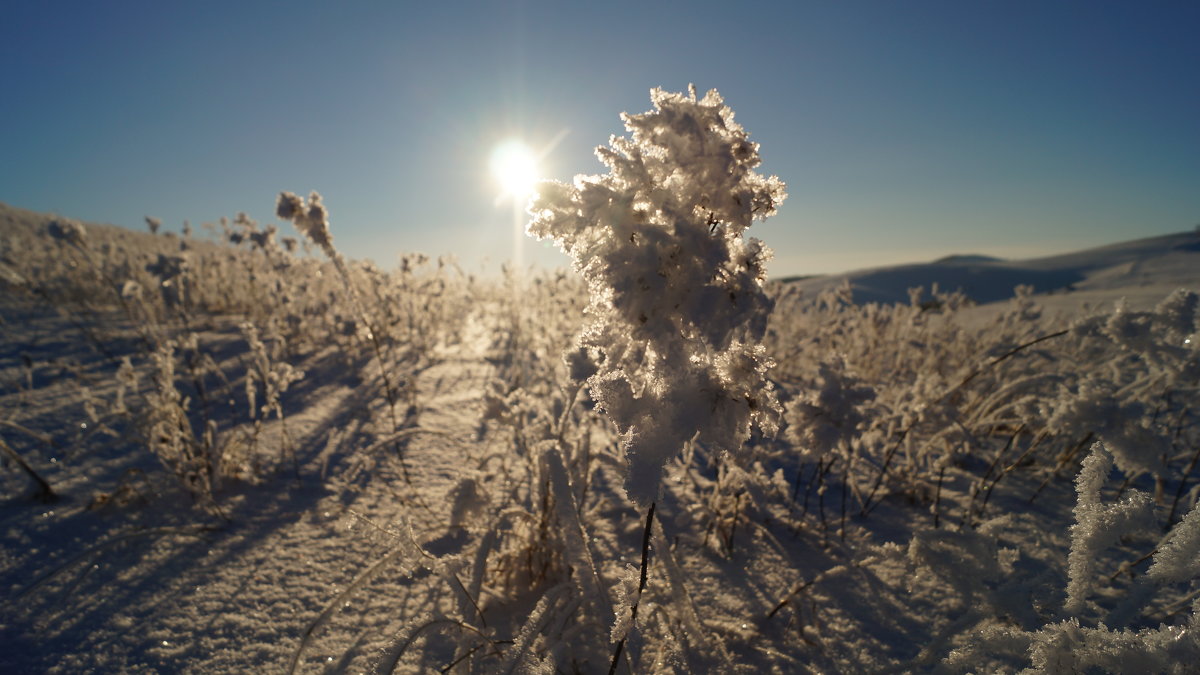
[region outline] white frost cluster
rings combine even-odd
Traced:
[[[1177,675],[1195,672],[1195,665],[1200,656],[1200,621],[1195,608],[1187,625],[1149,628],[1138,631],[1111,629],[1102,624],[1095,628],[1082,625],[1074,618],[1046,625],[1038,631],[1026,632],[1011,626],[992,624],[979,631],[972,643],[953,651],[943,664],[951,672],[1018,672],[1022,675],[1063,675],[1081,673],[1154,673]],[[983,654],[1006,657],[1010,664],[1026,660],[1030,667],[1016,671],[985,670],[978,667],[977,662]]]
[[[61,218],[50,221],[47,226],[47,231],[50,236],[56,240],[80,246],[84,245],[86,241],[86,230],[82,224],[77,221],[70,219]]]
[[[1200,327],[1200,296],[1193,290],[1181,288],[1175,291],[1156,306],[1155,313],[1164,327],[1172,338],[1180,342],[1193,336]]]
[[[310,195],[306,203],[304,199],[293,193],[285,191],[278,195],[276,213],[279,218],[293,222],[297,229],[307,236],[315,244],[321,247],[331,258],[335,256],[329,225],[328,212],[322,202],[320,194],[314,191]]]
[[[876,398],[876,391],[854,376],[844,372],[844,366],[838,367],[829,363],[820,363],[818,381],[804,394],[789,403],[787,411],[788,426],[786,432],[787,439],[807,457],[821,457],[837,448],[843,442],[849,442],[855,437],[866,419],[861,409]]]
[[[161,294],[165,305],[172,308],[182,305],[188,297],[184,287],[191,267],[189,257],[185,252],[178,255],[170,255],[158,254],[156,262],[146,264],[145,268],[147,272],[157,277]]]
[[[621,430],[630,467],[625,489],[633,499],[645,503],[656,497],[664,463],[694,436],[718,450],[738,451],[755,424],[769,434],[776,431],[780,409],[764,373],[772,365],[759,345],[771,304],[762,287],[769,250],[759,241],[742,237],[754,219],[770,217],[785,197],[783,182],[754,172],[760,162],[758,150],[715,90],[698,100],[694,89],[686,95],[655,89],[650,93],[655,110],[637,115],[621,115],[630,137],[614,137],[596,153],[610,171],[602,176],[577,176],[572,184],[542,182],[530,207],[529,235],[555,240],[590,286],[590,322],[580,339],[580,351],[569,359],[573,374],[586,376],[594,399]]]
[[[1113,504],[1102,504],[1100,491],[1113,467],[1113,457],[1099,441],[1084,460],[1076,480],[1077,504],[1074,511],[1076,522],[1071,528],[1071,548],[1068,557],[1068,575],[1067,598],[1063,611],[1068,615],[1078,615],[1085,609],[1087,598],[1095,584],[1095,563],[1101,551],[1114,544],[1124,536],[1147,531],[1154,527],[1153,504],[1148,495],[1134,490],[1124,501]]]
[[[1143,402],[1122,400],[1113,384],[1101,378],[1093,377],[1081,381],[1074,392],[1064,385],[1058,400],[1053,402],[1053,406],[1044,406],[1043,412],[1047,414],[1047,427],[1062,435],[1079,438],[1092,431],[1103,440],[1106,450],[1111,452],[1118,468],[1127,474],[1134,475],[1141,472],[1153,472],[1160,469],[1162,453],[1169,449],[1170,441],[1150,426],[1152,418]]]
[[[1181,522],[1174,526],[1154,557],[1154,562],[1147,572],[1147,576],[1161,583],[1181,582],[1200,576],[1200,505],[1195,505]]]
[[[1199,372],[1196,357],[1200,350],[1197,337],[1200,332],[1200,296],[1193,290],[1180,288],[1167,297],[1150,312],[1132,310],[1122,298],[1110,314],[1101,314],[1076,321],[1071,331],[1079,337],[1103,339],[1157,368],[1166,372],[1192,378]]]

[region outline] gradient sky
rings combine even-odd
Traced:
[[[779,214],[749,231],[776,250],[771,275],[819,273],[966,253],[1021,257],[1192,229],[1200,220],[1200,2],[672,2],[214,2],[5,0],[0,6],[0,201],[29,209],[141,228],[144,214],[162,218],[170,230],[243,212],[270,223],[277,191],[321,191],[331,212],[335,243],[345,254],[391,266],[399,252],[455,253],[469,270],[511,256],[511,208],[498,203],[487,160],[494,145],[514,135],[542,148],[566,131],[542,163],[546,178],[604,171],[591,150],[623,130],[617,114],[648,110],[650,87],[718,89],[761,149],[764,170],[786,181],[789,195]],[[526,260],[565,265],[565,257],[529,240]]]

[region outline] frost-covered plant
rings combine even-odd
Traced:
[[[1067,597],[1060,620],[1024,629],[1003,623],[983,622],[958,649],[952,650],[942,664],[952,672],[978,672],[983,668],[996,669],[1001,663],[1012,668],[1028,664],[1020,673],[1078,673],[1082,672],[1179,673],[1193,672],[1196,660],[1200,658],[1200,601],[1194,602],[1184,625],[1129,626],[1131,617],[1163,586],[1194,581],[1200,572],[1196,557],[1200,550],[1200,511],[1195,509],[1168,533],[1153,554],[1154,562],[1120,604],[1099,621],[1086,615],[1088,597],[1096,590],[1096,562],[1104,550],[1126,536],[1144,534],[1153,528],[1153,508],[1147,496],[1138,492],[1117,504],[1103,504],[1100,492],[1115,462],[1102,443],[1095,443],[1085,460],[1076,482],[1078,494],[1068,562]],[[1015,599],[1021,590],[1015,586],[1010,596]],[[1186,607],[1185,602],[1167,615]]]
[[[263,421],[273,412],[279,421],[282,439],[281,452],[294,455],[287,429],[281,398],[292,383],[303,379],[304,372],[279,359],[278,344],[274,350],[269,350],[260,337],[258,329],[250,322],[242,322],[240,329],[249,347],[250,362],[247,368],[244,385],[249,406],[250,417],[254,422],[254,432],[253,436],[256,442]],[[262,384],[264,396],[261,407],[256,409],[258,383]]]
[[[856,441],[869,416],[868,405],[876,398],[875,390],[854,376],[845,372],[845,364],[822,362],[818,368],[818,378],[788,404],[786,438],[802,459],[817,459],[815,478],[809,481],[810,489],[815,483],[818,491],[818,505],[823,531],[827,528],[824,506],[827,476],[835,461],[841,459],[841,536],[845,536],[848,494],[851,489],[860,494],[853,475],[857,454]],[[801,473],[797,470],[793,501],[799,491]],[[804,504],[807,509],[808,495],[806,491]]]
[[[788,417],[787,439],[803,454],[814,457],[821,457],[837,448],[843,443],[853,441],[866,419],[863,408],[876,397],[874,389],[835,364],[823,363],[819,367],[818,381],[801,396],[790,402],[787,408]]]
[[[739,453],[754,427],[774,435],[782,412],[765,372],[773,365],[760,345],[772,304],[763,287],[769,250],[757,240],[743,238],[753,219],[770,217],[785,196],[783,182],[757,174],[758,151],[715,90],[698,100],[694,88],[685,95],[652,90],[653,112],[621,116],[631,137],[610,139],[610,147],[596,150],[610,173],[600,176],[577,176],[573,184],[542,183],[528,210],[533,216],[527,232],[540,239],[551,238],[568,254],[589,288],[588,322],[567,362],[572,379],[588,386],[592,400],[617,426],[625,456],[625,493],[647,509],[636,585],[629,573],[609,636],[615,644],[609,672],[620,664],[627,642],[636,645],[647,618],[637,619],[647,579],[655,510],[666,463],[694,439],[716,453]],[[579,507],[564,476],[550,484],[560,523],[569,531],[577,530]],[[560,464],[561,434],[541,454],[547,467]],[[585,600],[600,602],[584,583],[580,589]]]
[[[991,661],[993,666],[1007,665],[1003,672],[1018,672],[1022,675],[1069,675],[1077,673],[1158,673],[1166,675],[1182,675],[1193,672],[1200,655],[1200,607],[1194,607],[1188,624],[1181,626],[1162,626],[1140,630],[1113,630],[1102,624],[1094,628],[1083,626],[1074,618],[1047,625],[1038,631],[1028,632],[1004,625],[990,625],[979,631],[969,646],[954,650],[944,662],[950,672],[981,672],[980,663]],[[1027,662],[1029,667],[1017,671],[1013,667]]]
[[[821,363],[833,363],[869,384],[877,393],[856,444],[860,484],[868,471],[865,514],[877,504],[876,494],[902,493],[917,501],[937,501],[943,482],[965,477],[974,482],[963,522],[976,522],[1000,480],[1015,473],[1034,471],[1042,479],[1035,496],[1058,477],[1073,477],[1091,442],[1100,438],[1132,482],[1150,473],[1159,503],[1175,492],[1173,507],[1187,508],[1192,471],[1200,464],[1196,410],[1200,369],[1195,338],[1198,300],[1194,291],[1180,289],[1149,311],[1123,306],[1070,323],[1042,313],[1027,288],[1019,288],[1008,308],[987,324],[956,314],[964,304],[958,299],[935,292],[936,302],[904,305],[854,304],[850,287],[833,288],[808,299],[782,285],[766,342],[770,353],[780,364],[774,375],[791,394],[789,419],[802,417]],[[1180,465],[1185,466],[1182,479],[1175,479]],[[798,430],[811,436],[815,431],[802,426]]]
[[[47,231],[50,236],[56,240],[68,243],[80,247],[85,246],[87,241],[86,230],[82,224],[72,219],[56,219],[51,221],[47,226]]]
[[[1169,441],[1149,427],[1151,418],[1142,402],[1118,399],[1115,387],[1105,380],[1091,378],[1080,381],[1077,392],[1064,391],[1060,399],[1061,405],[1048,417],[1047,426],[1056,433],[1080,439],[1089,433],[1099,436],[1112,454],[1118,468],[1128,474],[1154,471],[1160,462],[1159,458],[1169,445]]]
[[[146,271],[157,277],[164,304],[169,308],[182,310],[187,301],[186,284],[189,262],[187,255],[167,255],[159,254],[157,261],[146,266]]]
[[[320,194],[314,191],[310,195],[307,201],[293,193],[284,191],[278,196],[276,211],[278,217],[293,222],[300,231],[327,254],[333,260],[341,260],[341,256],[333,246],[328,220],[329,214],[322,202]]]
[[[656,89],[650,95],[656,109],[640,115],[621,115],[630,137],[615,137],[596,153],[610,171],[603,176],[577,176],[573,184],[542,182],[530,207],[529,235],[553,239],[570,257],[590,287],[589,323],[580,337],[573,373],[586,378],[593,397],[621,431],[628,464],[626,491],[635,500],[645,504],[657,498],[664,464],[694,437],[720,451],[737,452],[755,425],[773,434],[781,411],[765,374],[772,364],[759,345],[772,303],[762,288],[769,251],[760,241],[742,237],[754,219],[771,216],[785,196],[783,182],[754,172],[760,162],[758,150],[715,90],[698,99],[693,88],[687,96]]]
[[[1063,610],[1066,615],[1077,616],[1085,609],[1088,596],[1094,586],[1096,573],[1095,564],[1101,552],[1125,536],[1146,531],[1154,527],[1152,503],[1148,495],[1136,491],[1120,502],[1113,504],[1102,504],[1100,492],[1114,463],[1112,456],[1102,443],[1095,443],[1076,480],[1078,499],[1075,509],[1076,522],[1071,529],[1071,548],[1068,560],[1068,575],[1067,597]]]
[[[175,343],[168,341],[160,344],[152,356],[154,367],[154,387],[146,394],[147,412],[144,422],[149,449],[180,479],[184,486],[193,496],[207,504],[212,504],[217,480],[218,459],[215,455],[215,449],[206,437],[197,438],[187,414],[188,400],[177,388],[175,369]]]
[[[1099,437],[1112,453],[1118,467],[1132,477],[1145,473],[1155,476],[1156,490],[1163,490],[1173,472],[1171,465],[1179,451],[1187,448],[1187,438],[1197,422],[1194,413],[1196,397],[1200,392],[1200,365],[1196,345],[1198,295],[1192,291],[1179,288],[1150,311],[1133,311],[1123,300],[1111,311],[1072,322],[1068,358],[1075,362],[1076,371],[1058,381],[1059,396],[1046,395],[1036,406],[1045,422],[1047,433],[1070,442]],[[1195,463],[1185,471],[1172,511],[1172,518],[1182,489]],[[1059,456],[1058,469],[1074,458],[1072,451]]]
[[[1147,571],[1147,577],[1161,583],[1186,581],[1200,576],[1200,506],[1195,506],[1189,511],[1188,515],[1173,528],[1159,547],[1154,557],[1154,562]]]
[[[390,346],[383,338],[380,325],[370,315],[344,257],[334,247],[329,225],[329,214],[317,192],[312,192],[307,201],[293,193],[284,191],[277,198],[276,214],[281,218],[290,221],[315,244],[321,248],[334,264],[342,280],[358,319],[364,324],[366,336],[370,342],[379,365],[381,379],[389,407],[394,432],[400,429],[400,419],[397,412],[399,401],[399,392],[393,384],[388,358],[391,354],[385,354],[385,347]],[[396,452],[400,454],[399,445]]]

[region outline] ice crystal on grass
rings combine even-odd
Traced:
[[[1068,558],[1069,579],[1064,613],[1077,616],[1085,609],[1087,598],[1095,584],[1095,564],[1100,552],[1128,534],[1144,531],[1154,527],[1152,503],[1148,495],[1135,491],[1123,501],[1110,505],[1102,504],[1100,492],[1113,466],[1113,458],[1102,443],[1095,443],[1076,480],[1078,499],[1075,509],[1076,522],[1071,529],[1071,548]]]
[[[1191,673],[1196,658],[1200,655],[1200,646],[1195,633],[1195,616],[1188,627],[1163,627],[1140,631],[1110,630],[1102,624],[1096,628],[1083,627],[1074,619],[1050,625],[1035,633],[1029,651],[1032,668],[1021,672],[1056,674],[1101,672],[1112,673]]]
[[[1154,557],[1154,562],[1147,572],[1148,577],[1160,582],[1179,582],[1189,580],[1200,575],[1200,506],[1194,506],[1185,518],[1172,529]]]
[[[700,441],[722,451],[737,451],[749,436],[752,424],[774,434],[781,411],[764,373],[773,365],[757,342],[762,338],[772,303],[762,288],[769,251],[759,240],[742,237],[754,219],[771,216],[785,196],[783,182],[754,172],[760,161],[757,149],[715,90],[698,99],[694,89],[686,95],[655,89],[650,93],[655,109],[639,115],[621,115],[630,137],[614,137],[596,153],[610,171],[603,176],[577,176],[573,184],[542,182],[530,207],[529,235],[556,240],[590,286],[590,323],[580,338],[581,350],[571,362],[572,374],[586,376],[593,397],[620,429],[628,460],[627,493],[639,502],[652,501],[657,493],[664,463],[698,433]]]
[[[1174,337],[1185,339],[1197,330],[1197,322],[1200,317],[1200,296],[1195,291],[1181,288],[1175,291],[1156,306],[1155,311],[1166,328],[1174,333]]]

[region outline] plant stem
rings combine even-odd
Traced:
[[[653,520],[656,506],[656,502],[652,502],[647,513],[642,543],[640,579],[636,598],[631,606],[631,618],[630,631],[636,624],[637,615],[641,597],[647,583],[648,573],[648,567]],[[618,643],[613,655],[608,674],[613,675],[621,658],[628,634],[626,633]]]
[[[58,497],[47,481],[42,478],[20,455],[0,438],[0,447],[39,487],[38,498],[42,501],[52,501]]]

